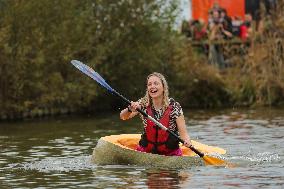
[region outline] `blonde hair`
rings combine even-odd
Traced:
[[[147,85],[148,81],[151,76],[155,76],[159,78],[160,79],[163,86],[164,91],[163,94],[163,98],[162,105],[163,111],[165,111],[169,105],[169,89],[168,84],[165,78],[162,74],[157,72],[153,72],[147,76],[146,85],[146,93],[144,97],[140,99],[140,101],[141,105],[146,107],[150,105],[152,106],[152,99],[149,94],[147,87]]]

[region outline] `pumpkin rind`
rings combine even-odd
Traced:
[[[140,134],[123,134],[121,135],[113,135],[107,136],[100,138],[93,152],[92,158],[92,162],[98,165],[115,164],[120,164],[156,167],[171,168],[185,168],[195,166],[204,165],[204,161],[198,156],[188,148],[181,146],[184,156],[167,156],[136,151],[135,149],[141,136]],[[196,148],[205,153],[215,153],[224,154],[227,152],[225,150],[217,147],[208,146],[197,142],[192,140],[192,143]]]

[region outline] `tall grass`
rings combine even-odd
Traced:
[[[224,77],[228,86],[233,92],[236,104],[241,105],[283,105],[284,99],[284,69],[283,65],[284,57],[284,18],[284,3],[279,2],[275,11],[269,15],[262,14],[262,23],[263,27],[261,33],[255,33],[252,39],[252,43],[248,53],[243,57],[234,58],[234,67],[229,69]]]

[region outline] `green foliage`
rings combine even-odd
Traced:
[[[169,7],[166,12],[160,12],[160,7],[166,2],[162,1],[148,1],[149,4],[145,8],[145,3],[142,1],[132,1],[136,3],[134,10],[133,8],[129,10],[130,14],[122,14],[131,6],[125,0],[120,8],[113,10],[110,25],[112,26],[116,25],[114,31],[108,30],[109,32],[103,39],[113,38],[105,52],[100,64],[95,64],[97,60],[96,55],[93,61],[96,66],[96,69],[116,88],[124,92],[125,95],[131,97],[131,99],[136,99],[144,95],[145,87],[145,77],[152,72],[156,71],[165,73],[169,68],[169,59],[171,59],[172,51],[171,36],[175,33],[170,29],[172,28],[173,20],[170,16],[174,13],[175,7]],[[118,103],[117,99],[108,97],[107,95],[102,95],[100,100],[109,101],[104,106],[112,107]]]
[[[202,56],[188,44],[188,42],[173,29],[178,12],[178,1],[172,0],[148,0],[144,1],[128,0],[83,0],[79,1],[69,0],[0,0],[0,117],[4,117],[22,114],[25,118],[27,114],[33,115],[45,113],[51,113],[71,111],[94,111],[110,109],[114,107],[122,106],[121,102],[109,94],[95,82],[83,75],[70,64],[71,59],[78,59],[92,67],[97,71],[116,89],[129,98],[135,100],[145,94],[146,76],[152,72],[161,72],[166,76],[170,87],[170,95],[182,103],[183,107],[217,107],[229,105],[233,103],[240,105],[264,102],[264,104],[276,104],[283,101],[283,40],[281,34],[274,35],[273,31],[265,33],[267,37],[257,48],[259,55],[256,60],[246,56],[247,63],[234,74],[221,75],[219,70],[207,64],[207,58]],[[283,22],[275,22],[278,28],[283,28]],[[228,69],[228,73],[233,72],[233,69]],[[261,50],[270,49],[266,53]]]
[[[52,109],[56,108],[79,109],[98,109],[106,104],[110,106],[117,103],[111,99],[93,82],[74,69],[69,62],[73,59],[79,59],[93,67],[106,78],[112,85],[133,98],[139,96],[144,89],[145,76],[153,71],[165,71],[171,55],[171,49],[169,41],[177,12],[177,6],[176,1],[164,1],[158,0],[136,1],[128,0],[112,1],[90,0],[79,1],[65,0],[33,0],[25,1],[17,0],[11,1],[1,0],[0,25],[0,81],[1,85],[0,92],[0,114],[11,114],[31,111],[35,109]],[[100,100],[108,100],[110,103],[104,103]]]
[[[81,78],[78,73],[74,71],[69,62],[74,56],[90,46],[84,45],[92,40],[85,33],[90,15],[90,1],[84,1],[84,3],[77,1],[36,0],[24,1],[16,0],[14,1],[2,1],[0,36],[1,45],[0,46],[0,76],[1,90],[0,94],[1,104],[0,113],[10,114],[13,113],[30,111],[36,108],[48,109],[55,108],[78,108],[87,106],[91,100],[97,93],[93,83]]]

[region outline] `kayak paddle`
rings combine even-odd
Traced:
[[[126,98],[115,90],[109,85],[107,83],[100,75],[91,68],[88,66],[77,60],[72,60],[71,63],[78,69],[82,72],[90,77],[97,82],[103,87],[113,94],[119,97],[125,102],[129,105],[132,103]],[[201,152],[192,146],[188,147],[203,159],[207,165],[218,165],[225,166],[229,164],[223,160],[220,159],[215,157],[210,157]],[[167,128],[155,119],[149,115],[145,112],[138,108],[136,110],[148,119],[152,121],[162,129],[164,130],[175,137],[183,144],[186,142],[182,139],[172,131]]]

